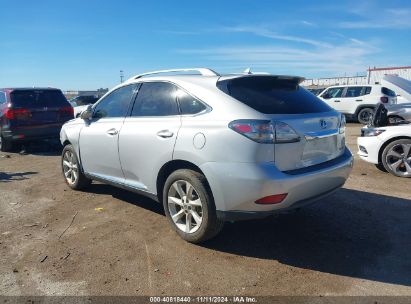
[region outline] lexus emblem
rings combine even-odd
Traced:
[[[321,119],[320,122],[320,127],[323,129],[327,128],[327,122],[323,119]]]

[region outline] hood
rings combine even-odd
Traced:
[[[385,75],[382,81],[382,85],[394,91],[400,96],[406,100],[410,102],[411,102],[411,81],[408,80],[398,76],[390,75]]]

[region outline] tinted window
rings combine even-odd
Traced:
[[[363,87],[348,87],[344,97],[357,97],[362,95]]]
[[[178,88],[177,93],[177,98],[180,106],[181,114],[196,114],[201,112],[205,110],[206,108],[207,107],[198,100],[190,95],[184,91]]]
[[[6,102],[6,98],[5,93],[1,92],[0,93],[0,104],[1,104]]]
[[[135,104],[132,111],[132,116],[161,116],[178,115],[178,109],[176,99],[177,87],[169,83],[163,82],[146,82],[148,83],[143,83],[138,93]]]
[[[282,80],[274,77],[266,76],[255,76],[253,77],[244,77],[221,81],[217,85],[220,89],[241,102],[260,112],[267,114],[289,114],[310,113],[325,112],[333,110],[312,94],[303,88],[299,86],[296,82],[288,80]]]
[[[124,86],[114,91],[108,95],[97,104],[95,108],[93,117],[102,118],[125,117],[127,113],[132,97],[135,91],[136,85],[132,85]]]
[[[391,97],[396,97],[396,93],[393,91],[385,87],[382,87],[382,93]]]
[[[14,107],[27,107],[31,108],[50,107],[69,106],[68,102],[60,90],[15,90],[10,94],[11,98],[11,102]]]

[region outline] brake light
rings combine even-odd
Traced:
[[[31,112],[27,109],[7,109],[5,113],[5,117],[10,120],[19,119],[29,119],[31,116]]]
[[[381,97],[380,100],[382,103],[388,103],[389,100],[388,97]]]
[[[60,113],[65,114],[67,114],[74,117],[74,111],[73,107],[69,106],[65,107],[60,108]]]
[[[297,142],[300,140],[300,136],[288,125],[282,122],[275,122],[274,127],[271,121],[265,120],[236,120],[229,123],[229,128],[246,137],[256,142],[261,143],[284,143]]]
[[[265,197],[262,198],[254,202],[257,204],[265,204],[263,205],[270,204],[276,204],[280,203],[286,198],[288,194],[286,193],[282,193],[284,194],[278,194]]]

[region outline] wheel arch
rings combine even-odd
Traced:
[[[391,138],[385,142],[384,143],[380,148],[378,154],[378,162],[381,163],[382,163],[382,155],[385,148],[391,143],[397,140],[406,139],[407,139],[411,140],[411,137],[409,136],[399,136]]]
[[[159,201],[162,202],[162,196],[164,185],[167,179],[170,175],[172,173],[177,170],[182,169],[189,169],[199,173],[205,176],[207,183],[208,183],[206,175],[204,173],[198,166],[191,162],[184,160],[171,160],[163,165],[160,169],[158,174],[157,175],[156,185],[157,195]]]

